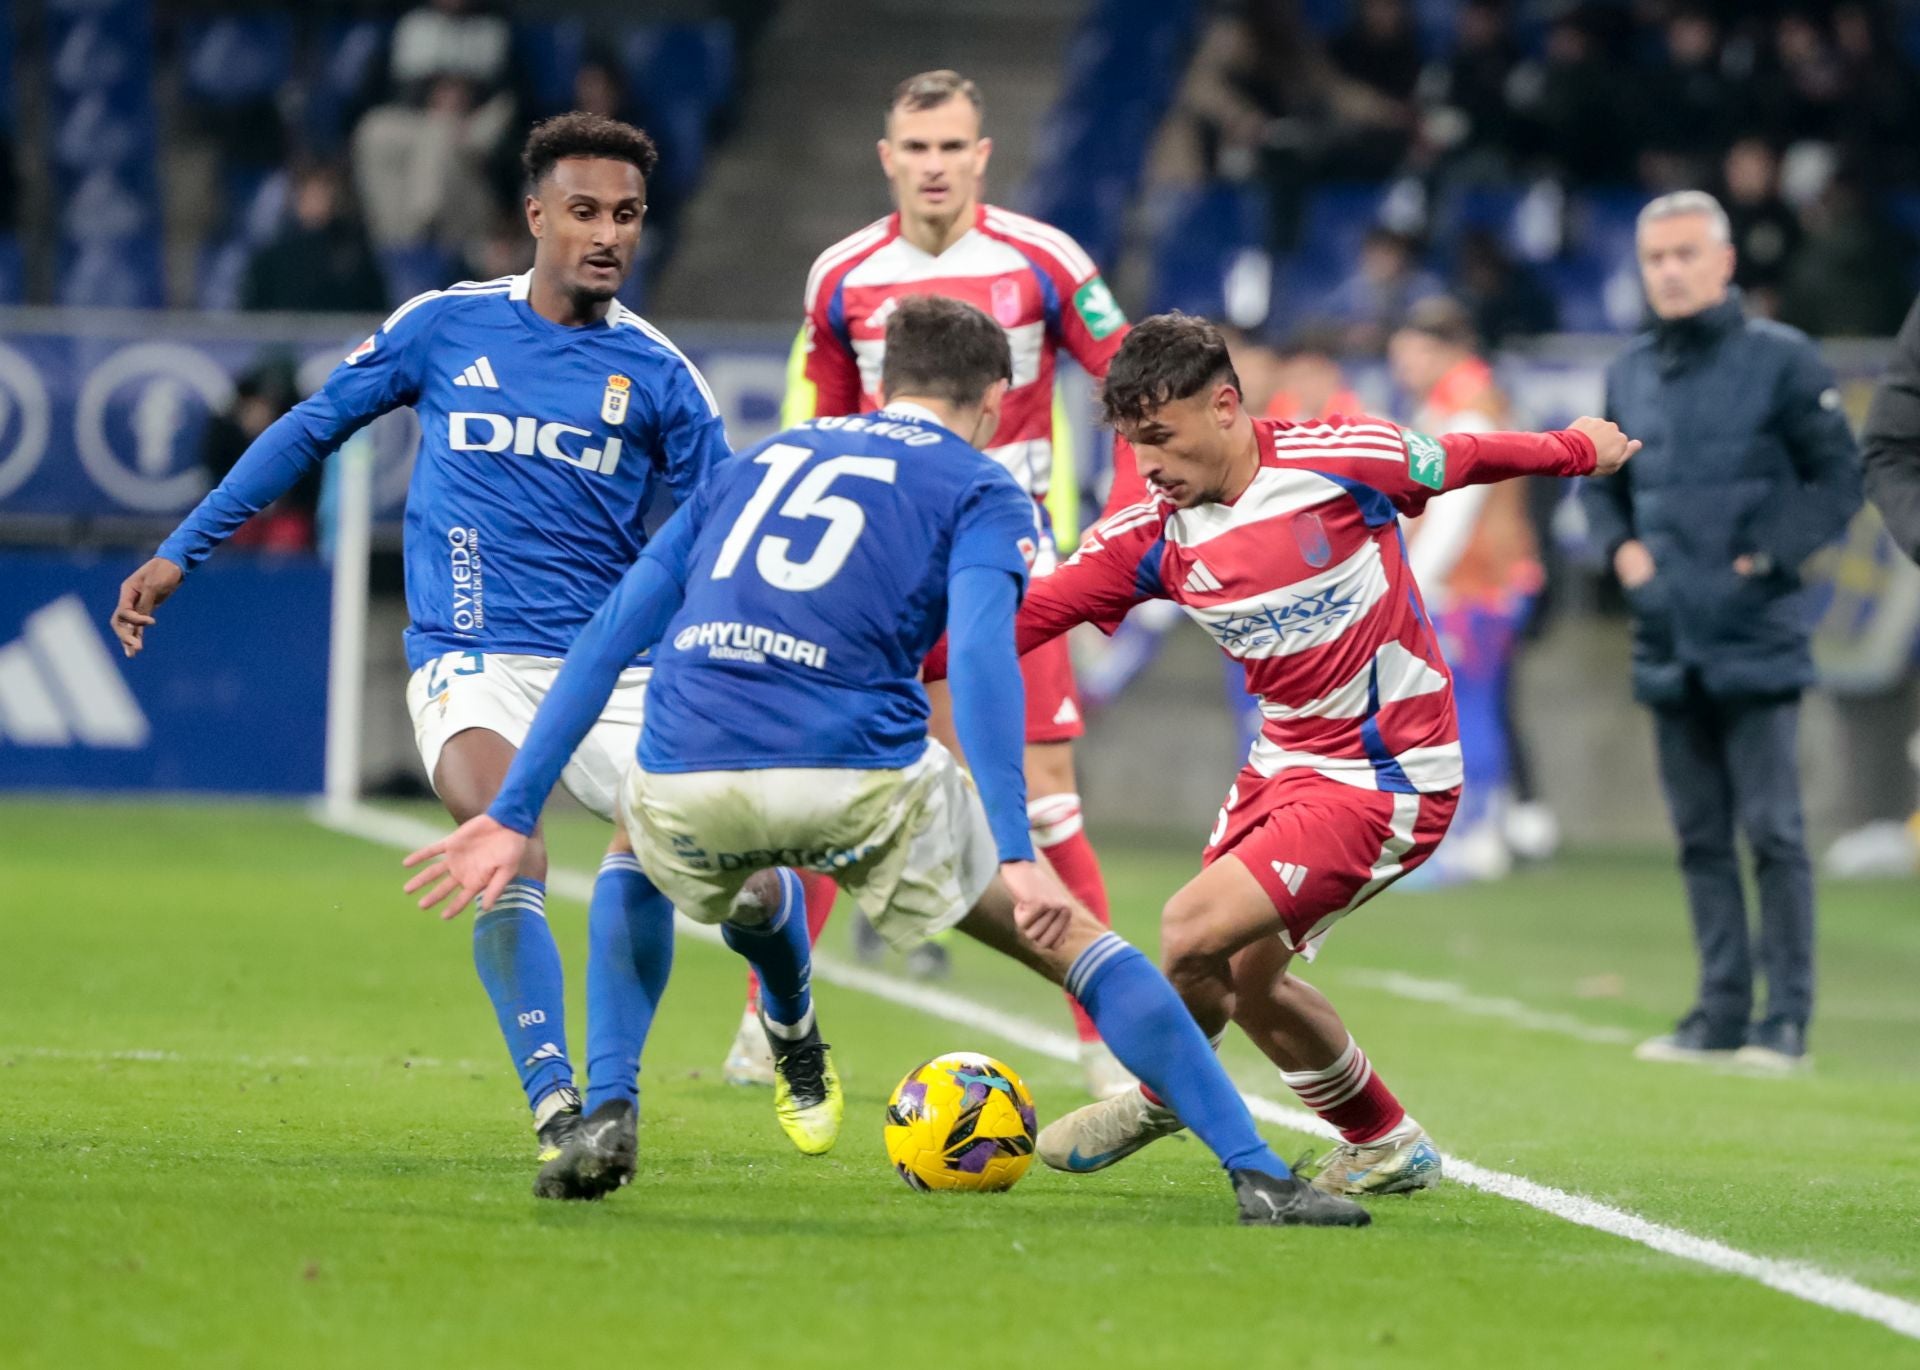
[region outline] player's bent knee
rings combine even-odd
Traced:
[[[781,896],[778,870],[762,870],[750,875],[733,902],[727,921],[738,927],[760,927],[771,921],[780,906]]]
[[[1175,895],[1164,907],[1162,917],[1162,967],[1168,978],[1184,993],[1189,989],[1231,978],[1231,956],[1215,934],[1216,912],[1210,900],[1191,896],[1184,891]]]

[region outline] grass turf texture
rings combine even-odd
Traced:
[[[1024,1073],[1046,1118],[1082,1101],[1072,1068],[917,1013],[824,985],[820,1012],[850,1089],[847,1131],[829,1158],[799,1158],[776,1131],[767,1094],[722,1087],[717,1065],[740,1008],[740,963],[724,950],[684,939],[644,1072],[641,1172],[634,1187],[595,1207],[532,1200],[533,1139],[472,967],[465,922],[447,928],[400,897],[396,853],[319,830],[290,808],[0,802],[0,1139],[0,1365],[521,1365],[580,1354],[707,1365],[878,1366],[936,1358],[1015,1364],[1578,1365],[1913,1364],[1915,1345],[1874,1326],[1461,1187],[1379,1204],[1367,1233],[1241,1231],[1223,1181],[1196,1143],[1164,1143],[1098,1178],[1034,1172],[1007,1197],[911,1194],[886,1168],[879,1141],[885,1095],[907,1067],[944,1049],[993,1051]],[[1685,1001],[1690,964],[1675,880],[1664,858],[1591,854],[1490,889],[1389,896],[1340,929],[1312,977],[1331,993],[1391,1082],[1448,1149],[1762,1254],[1805,1260],[1907,1298],[1920,1297],[1920,1004],[1910,990],[1920,944],[1911,885],[1828,885],[1823,891],[1823,996],[1810,1079],[1754,1079],[1631,1062],[1625,1051],[1396,998],[1366,979],[1393,969],[1637,1033],[1657,1031]],[[1150,948],[1157,903],[1191,871],[1191,853],[1105,843],[1119,926]],[[1058,994],[969,944],[956,944],[956,991],[1063,1025]],[[552,912],[572,979],[571,1043],[580,1051],[584,910],[555,899]],[[589,821],[561,820],[552,835],[558,862],[589,869],[605,834]],[[1243,1082],[1284,1099],[1272,1074],[1239,1042],[1228,1057]],[[1312,1141],[1274,1131],[1289,1157]]]

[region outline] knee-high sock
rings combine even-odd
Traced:
[[[573,1089],[573,1073],[567,1050],[564,1011],[563,972],[559,952],[544,912],[544,882],[521,878],[511,881],[489,912],[476,912],[473,924],[473,952],[476,969],[493,1005],[500,1029],[511,1053],[530,1107],[541,1120],[542,1106],[555,1091]]]
[[[1172,1107],[1184,1123],[1207,1144],[1227,1169],[1255,1169],[1283,1178],[1292,1172],[1259,1135],[1248,1109],[1217,1059],[1210,1043],[1171,985],[1148,958],[1115,933],[1108,932],[1089,945],[1068,969],[1067,986],[1086,1008],[1118,1060]]]
[[[1350,1035],[1345,1051],[1329,1066],[1319,1071],[1281,1072],[1283,1080],[1307,1106],[1341,1131],[1344,1140],[1357,1145],[1379,1140],[1399,1127],[1407,1118],[1406,1111],[1372,1067],[1367,1057]]]
[[[1096,855],[1086,835],[1078,793],[1062,793],[1036,798],[1028,804],[1028,816],[1035,846],[1045,854],[1069,892],[1095,915],[1101,925],[1112,925],[1103,876]],[[1099,1033],[1082,1005],[1069,993],[1068,1000],[1080,1042],[1099,1041]]]
[[[810,950],[804,910],[806,901],[796,872],[783,868],[778,871],[779,903],[766,920],[757,923],[723,922],[721,931],[727,944],[751,963],[761,982],[760,1005],[763,1014],[776,1031],[787,1029],[780,1035],[803,1036],[812,1024],[812,1004],[810,988]]]
[[[793,874],[798,878],[804,894],[809,946],[816,945],[838,896],[838,886],[832,877],[808,871],[795,870]],[[750,969],[748,975],[748,1004],[750,1009],[758,1003],[759,983],[757,973]]]
[[[589,955],[586,980],[587,996],[586,1064],[588,1077],[587,1112],[615,1098],[638,1102],[638,1073],[644,1045],[671,972],[674,945],[673,906],[646,877],[632,853],[611,853],[603,860],[589,906]]]

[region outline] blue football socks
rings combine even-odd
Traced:
[[[798,1040],[812,1027],[810,943],[806,924],[804,895],[800,880],[791,869],[778,869],[780,900],[770,919],[753,925],[728,921],[721,926],[725,942],[753,966],[761,982],[760,1007],[775,1034]]]
[[[1247,1107],[1220,1064],[1208,1040],[1171,985],[1144,954],[1111,931],[1094,941],[1077,957],[1067,973],[1066,989],[1083,1005],[1114,1055],[1176,1113],[1182,1122],[1204,1141],[1228,1170],[1252,1169],[1285,1179],[1292,1171],[1259,1135]]]
[[[589,906],[589,955],[587,971],[587,1113],[613,1099],[638,1102],[638,1074],[642,1051],[670,975],[674,949],[673,908],[646,876],[632,852],[609,853],[600,868]]]
[[[476,968],[489,996],[531,1107],[539,1117],[542,1103],[558,1089],[573,1089],[573,1071],[567,1054],[561,958],[544,911],[545,885],[540,881],[519,878],[510,882],[489,912],[474,911],[473,951]]]

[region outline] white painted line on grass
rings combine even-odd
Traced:
[[[151,1063],[201,1065],[224,1068],[277,1069],[372,1070],[391,1068],[444,1068],[467,1072],[493,1072],[498,1063],[416,1056],[385,1058],[341,1058],[301,1054],[277,1055],[197,1053],[148,1048],[133,1048],[113,1050],[0,1044],[0,1060],[27,1058],[102,1064],[115,1063]]]
[[[1335,972],[1342,983],[1381,991],[1399,998],[1438,1005],[1466,1015],[1494,1018],[1521,1029],[1565,1036],[1591,1043],[1617,1045],[1635,1042],[1635,1034],[1621,1027],[1591,1024],[1570,1015],[1536,1009],[1511,998],[1482,996],[1455,982],[1430,979],[1393,971],[1354,969]]]
[[[1920,1340],[1920,1306],[1804,1264],[1759,1256],[1644,1218],[1595,1200],[1447,1155],[1446,1174],[1461,1184],[1521,1203],[1567,1221],[1617,1236],[1672,1256],[1759,1283],[1802,1301],[1875,1322],[1903,1336]],[[1063,1032],[944,990],[823,958],[814,961],[815,978],[1001,1038],[1029,1052],[1064,1062],[1077,1062],[1077,1043]],[[315,810],[315,819],[323,825],[388,846],[410,849],[445,833],[446,828],[360,806],[355,813]],[[1334,1130],[1316,1115],[1250,1092],[1244,1097],[1255,1118],[1294,1130],[1329,1138]],[[582,901],[590,896],[593,878],[582,871],[551,870],[548,887]],[[680,919],[681,928],[706,941],[720,942],[717,930]]]

